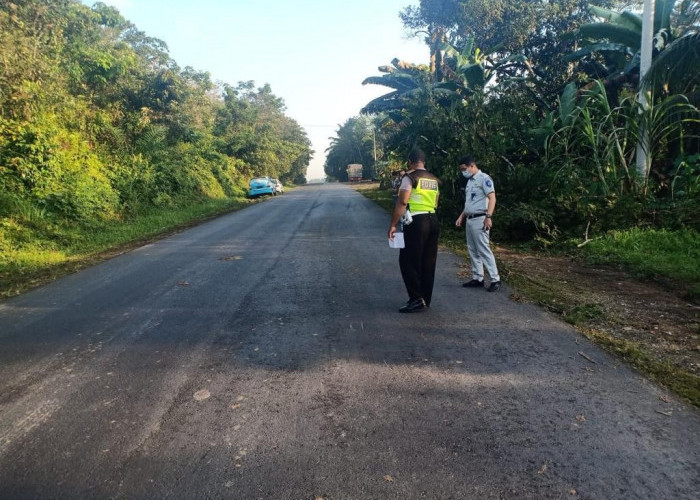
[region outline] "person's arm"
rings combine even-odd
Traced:
[[[461,227],[463,223],[466,216],[466,215],[463,209],[462,211],[458,217],[455,222],[456,227]]]
[[[399,221],[401,217],[405,212],[408,204],[411,192],[410,188],[407,190],[403,189],[399,190],[398,194],[398,198],[393,211],[390,227],[388,231],[388,235],[389,239],[393,240]]]
[[[491,192],[487,194],[488,203],[487,210],[487,215],[484,220],[484,229],[490,230],[492,226],[492,221],[491,217],[494,212],[496,204],[496,197],[495,192]]]

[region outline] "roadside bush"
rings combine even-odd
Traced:
[[[66,218],[80,221],[101,220],[113,218],[118,209],[118,196],[105,173],[106,169],[101,159],[92,151],[81,134],[67,130],[60,123],[61,118],[54,114],[39,115],[32,123],[7,123],[3,126],[0,147],[0,159],[3,165],[0,175],[0,183],[5,190],[14,194],[16,200],[22,199],[39,208],[43,208]]]
[[[217,153],[211,153],[214,155],[214,163],[212,169],[213,174],[221,186],[226,196],[232,197],[245,196],[246,188],[242,185],[246,182],[240,171],[244,165],[243,160],[236,159]]]
[[[151,205],[153,193],[157,191],[156,180],[156,170],[153,164],[141,154],[133,154],[124,158],[115,159],[110,170],[113,185],[119,194],[121,209],[126,215],[137,213],[145,207]]]

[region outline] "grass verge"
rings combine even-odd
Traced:
[[[145,243],[202,222],[202,221],[249,205],[251,201],[243,199],[220,199],[201,202],[179,207],[160,208],[124,221],[114,221],[88,225],[71,224],[60,221],[47,221],[37,217],[19,219],[15,218],[0,218],[0,298],[7,298],[16,295]]]
[[[580,288],[573,293],[570,286],[561,280],[530,276],[512,261],[499,254],[499,265],[507,283],[521,296],[526,300],[534,303],[559,316],[596,344],[627,362],[647,377],[670,389],[695,406],[700,408],[700,378],[682,367],[675,365],[659,356],[652,347],[624,338],[625,330],[624,319],[613,317],[600,303],[608,300],[597,291],[592,291],[591,294],[580,293]]]
[[[695,406],[700,408],[700,382],[697,376],[680,369],[669,363],[661,362],[655,359],[643,348],[637,343],[615,337],[606,333],[586,328],[578,328],[590,339],[629,363],[649,378],[669,388]]]
[[[581,248],[581,252],[586,261],[593,264],[607,264],[620,265],[640,278],[670,280],[683,285],[685,296],[690,300],[697,301],[700,297],[700,233],[689,229],[676,231],[633,228],[628,230],[611,232]]]

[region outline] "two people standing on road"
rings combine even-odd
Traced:
[[[405,248],[400,249],[399,261],[402,276],[410,300],[398,310],[405,313],[422,311],[430,305],[433,289],[438,247],[439,223],[435,214],[439,196],[439,179],[425,169],[425,154],[419,150],[414,150],[409,156],[409,171],[402,178],[388,233],[389,239],[393,240],[402,217],[409,207],[414,222],[404,225]],[[484,287],[484,269],[489,273],[490,281],[487,292],[497,292],[501,286],[496,260],[490,247],[490,230],[493,224],[492,219],[496,204],[495,188],[492,179],[478,168],[473,157],[466,155],[459,159],[459,169],[466,180],[464,208],[455,222],[456,227],[465,225],[466,241],[472,267],[472,279],[462,285],[467,288]]]
[[[439,179],[425,169],[425,154],[420,150],[413,150],[408,157],[409,169],[402,178],[388,233],[389,239],[393,240],[400,220],[409,207],[413,222],[404,225],[403,230],[405,247],[400,250],[399,261],[402,276],[409,298],[408,302],[398,310],[403,313],[418,312],[430,306],[432,296],[438,249],[439,222],[435,213],[438,204],[439,192]]]
[[[484,267],[488,271],[491,281],[486,291],[491,292],[498,291],[501,285],[496,262],[489,243],[492,224],[492,217],[496,203],[495,189],[492,179],[486,174],[479,170],[472,156],[466,155],[459,160],[459,167],[463,176],[468,180],[465,189],[465,200],[464,209],[455,222],[456,227],[461,227],[466,219],[466,240],[472,267],[472,279],[462,285],[469,288],[484,286]]]

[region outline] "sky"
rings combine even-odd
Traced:
[[[307,172],[307,180],[324,178],[323,165],[329,140],[347,119],[359,114],[359,110],[372,99],[390,91],[387,87],[360,84],[366,77],[382,75],[377,69],[395,58],[416,63],[428,63],[429,51],[421,36],[412,37],[403,27],[398,13],[406,7],[417,4],[416,0],[102,0],[107,4],[116,7],[124,17],[147,35],[166,41],[171,57],[182,67],[191,66],[197,70],[210,72],[213,80],[235,85],[240,81],[253,80],[258,88],[268,82],[274,94],[285,101],[287,116],[297,121],[306,131],[316,152]],[[87,5],[93,5],[93,0],[81,0]]]

